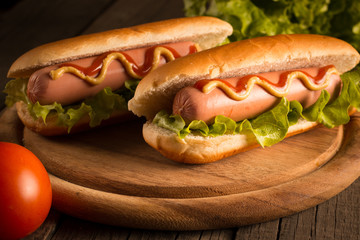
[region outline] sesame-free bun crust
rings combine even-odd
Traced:
[[[143,127],[143,135],[146,142],[152,147],[158,151],[164,156],[172,160],[179,162],[191,164],[201,164],[214,162],[241,152],[243,152],[259,146],[254,135],[250,134],[227,134],[215,137],[205,137],[197,135],[187,135],[184,139],[180,139],[174,132],[160,127],[148,121]],[[291,126],[288,132],[287,137],[301,133],[315,127],[318,123],[314,122],[310,122],[303,120],[296,124]]]
[[[258,73],[310,67],[319,67],[329,65],[334,65],[339,73],[344,73],[355,67],[359,60],[359,54],[351,45],[341,40],[326,36],[306,34],[295,34],[293,35],[280,35],[269,37],[262,37],[235,42],[222,46],[207,50],[178,59],[150,73],[142,80],[138,86],[134,97],[129,103],[129,109],[139,116],[144,116],[148,119],[152,119],[159,110],[166,110],[171,111],[172,107],[172,100],[177,92],[183,87],[193,85],[197,80],[204,79],[225,78]]]
[[[215,46],[223,41],[226,37],[232,33],[232,29],[231,25],[217,18],[201,16],[197,17],[179,18],[144,24],[127,28],[117,29],[93,34],[83,35],[46,44],[33,49],[27,52],[20,57],[13,63],[8,72],[8,78],[29,77],[31,73],[42,67],[86,57],[98,55],[105,52],[125,50],[165,43],[171,42],[188,41],[192,41],[199,44],[200,48],[205,49]]]

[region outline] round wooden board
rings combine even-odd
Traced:
[[[316,205],[332,197],[344,189],[360,176],[360,115],[355,115],[347,126],[331,129],[320,127],[303,134],[291,137],[270,148],[257,148],[214,163],[203,165],[187,165],[174,162],[163,157],[144,142],[141,135],[142,121],[138,120],[70,136],[54,137],[43,137],[24,128],[23,144],[38,156],[49,172],[53,188],[53,205],[61,211],[80,218],[108,224],[139,228],[175,230],[185,230],[226,228],[265,221],[293,214]],[[15,119],[15,111],[7,110],[0,118],[4,123],[0,129],[7,129],[1,132],[15,136],[13,124],[18,123],[5,119]]]

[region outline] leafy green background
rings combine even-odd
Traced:
[[[230,23],[234,29],[233,35],[229,38],[233,41],[262,36],[280,34],[305,33],[328,35],[342,39],[350,43],[359,51],[360,49],[360,0],[251,0],[184,0],[185,10],[185,16],[191,16],[206,15],[220,18]]]

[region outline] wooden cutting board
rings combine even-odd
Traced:
[[[139,228],[174,230],[185,230],[227,228],[266,221],[293,214],[316,205],[332,197],[343,190],[360,176],[360,115],[355,115],[347,126],[331,129],[320,127],[303,134],[291,137],[270,148],[259,148],[230,157],[214,163],[203,165],[187,165],[174,162],[163,157],[144,142],[141,135],[142,121],[138,120],[70,136],[52,137],[44,137],[32,132],[25,128],[22,135],[23,128],[13,109],[6,109],[1,116],[0,136],[11,141],[22,139],[24,145],[38,156],[50,174],[53,190],[53,206],[66,213],[81,218],[107,224]]]

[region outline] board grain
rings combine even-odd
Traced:
[[[323,164],[335,154],[342,140],[343,130],[320,128],[315,131],[306,133],[300,137],[294,137],[280,145],[265,149],[258,148],[212,164],[200,165],[187,165],[171,161],[163,157],[144,142],[141,133],[142,121],[133,121],[127,123],[70,136],[52,137],[43,137],[25,128],[24,137],[25,145],[39,157],[49,172],[64,180],[89,188],[119,194],[144,197],[184,198],[209,197],[239,193],[244,193],[278,185],[300,177],[313,171]],[[311,143],[305,140],[311,138]]]
[[[177,163],[163,157],[144,142],[141,135],[142,119],[69,136],[53,137],[44,137],[25,129],[23,135],[24,145],[38,156],[50,174],[53,187],[53,206],[65,213],[81,218],[107,224],[147,229],[186,230],[227,228],[261,222],[293,214],[323,202],[340,192],[358,178],[360,172],[359,141],[360,118],[356,114],[347,126],[334,129],[320,127],[306,133],[292,137],[270,148],[258,148],[214,163],[202,165],[189,165]],[[7,123],[9,130],[16,117],[12,108],[3,112],[0,120]]]

